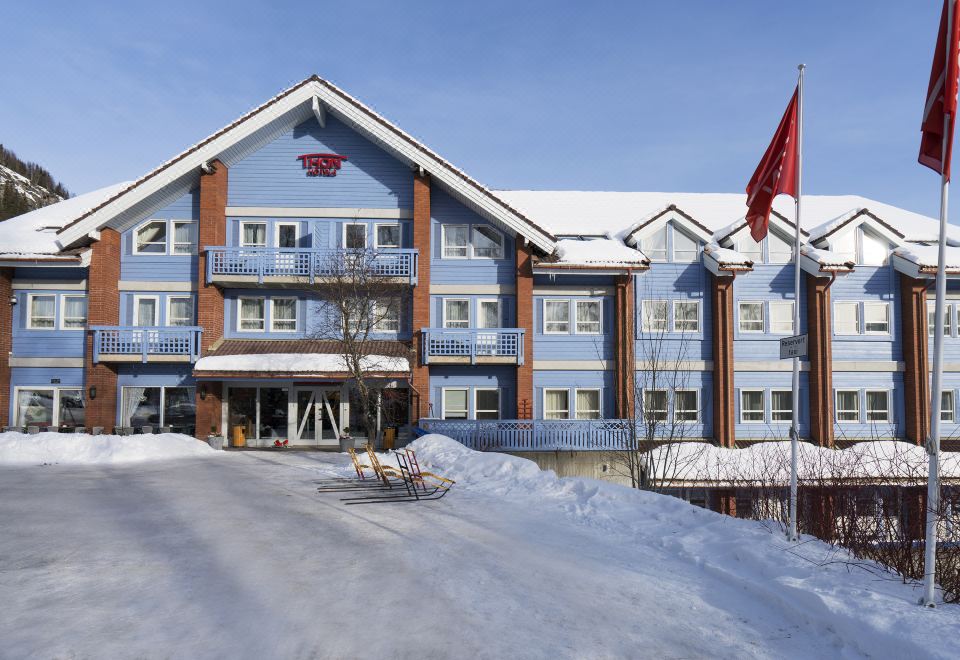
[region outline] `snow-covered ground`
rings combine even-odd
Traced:
[[[114,465],[28,465],[0,468],[0,657],[379,657],[441,658],[450,657],[726,657],[960,657],[960,609],[951,605],[928,611],[914,605],[917,589],[838,561],[844,559],[816,540],[793,546],[760,524],[721,516],[674,499],[583,479],[558,479],[524,459],[472,452],[440,436],[429,436],[417,442],[421,464],[458,481],[445,499],[429,503],[344,506],[336,493],[316,493],[314,480],[352,472],[345,455],[312,452],[223,452],[203,461],[195,458]]]
[[[31,435],[19,433],[0,433],[0,465],[81,464],[119,464],[192,457],[217,456],[216,452],[206,444],[192,437],[179,434],[145,434],[126,436],[55,433],[45,433]]]

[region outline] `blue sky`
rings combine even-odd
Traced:
[[[684,2],[354,2],[192,3],[11,3],[4,9],[5,27],[0,45],[0,141],[24,157],[42,163],[76,193],[140,175],[295,82],[315,72],[344,88],[489,186],[501,188],[742,192],[773,132],[795,83],[796,63],[806,62],[804,192],[815,194],[855,193],[936,216],[939,176],[916,163],[920,119],[941,5],[936,1]]]

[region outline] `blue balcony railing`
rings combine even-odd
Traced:
[[[435,358],[467,358],[470,364],[476,364],[480,358],[514,358],[519,365],[524,364],[524,342],[525,328],[491,328],[475,329],[423,328],[422,354],[421,359],[423,364],[429,364],[432,359],[436,362],[442,361]]]
[[[627,419],[561,420],[477,420],[421,419],[418,425],[429,432],[442,434],[452,438],[472,449],[483,451],[494,451],[623,450],[633,446],[631,438],[631,426],[635,421]],[[643,429],[639,428],[636,433],[642,433]]]
[[[406,280],[412,285],[417,285],[418,249],[396,249],[360,250],[304,248],[242,247],[207,247],[206,252],[206,281],[227,280],[233,277],[256,278],[259,284],[270,278],[302,278],[312,284],[317,280],[361,270],[354,265],[362,264],[361,268],[378,277]]]
[[[93,353],[93,361],[98,363],[102,360],[123,359],[140,356],[142,362],[148,362],[151,357],[160,356],[188,356],[190,362],[196,362],[200,353],[202,328],[193,326],[155,327],[113,326],[94,326],[90,328],[94,332]]]

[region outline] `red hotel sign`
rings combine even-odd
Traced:
[[[307,176],[315,176],[332,177],[337,175],[337,171],[341,168],[342,161],[348,160],[346,156],[330,153],[311,153],[297,156],[306,172]]]

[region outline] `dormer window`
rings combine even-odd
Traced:
[[[697,260],[698,256],[698,241],[690,237],[681,231],[674,229],[673,236],[673,258],[675,262],[693,262]]]
[[[640,242],[642,252],[652,261],[667,261],[667,227],[665,226],[660,229],[642,238]]]
[[[159,220],[157,221],[150,221],[138,229],[136,233],[134,251],[138,254],[165,254],[167,246],[167,221]]]
[[[769,231],[767,238],[768,258],[767,263],[774,264],[780,264],[791,263],[793,256],[793,247],[791,243],[783,240],[772,231]]]
[[[744,238],[737,243],[737,250],[747,258],[755,263],[763,263],[763,243],[754,241],[751,235],[747,233]]]
[[[861,262],[865,265],[881,266],[886,264],[888,252],[888,245],[886,241],[872,235],[866,231],[862,231],[862,257]]]
[[[843,233],[830,241],[830,250],[842,258],[852,261],[857,264],[872,266],[882,266],[887,264],[889,245],[888,241],[868,230],[861,227]]]

